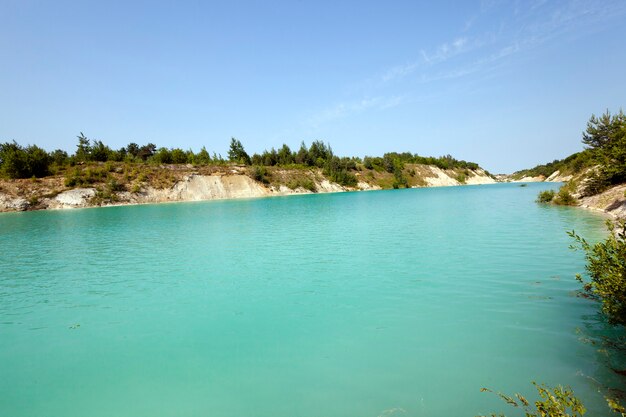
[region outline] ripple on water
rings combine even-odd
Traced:
[[[282,198],[30,213],[0,217],[0,407],[7,415],[96,416],[178,415],[375,416],[390,410],[405,410],[408,416],[474,415],[503,409],[502,403],[477,391],[484,386],[508,392],[531,392],[530,380],[572,385],[594,412],[604,407],[596,381],[618,384],[595,343],[611,331],[598,320],[596,305],[571,294],[579,287],[572,276],[583,269],[582,254],[570,251],[567,230],[575,229],[593,240],[602,237],[602,218],[583,211],[535,205],[536,193],[550,184],[531,184],[525,187],[503,185],[300,196]]]

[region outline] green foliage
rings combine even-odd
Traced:
[[[369,169],[374,169],[378,166],[391,173],[400,165],[403,169],[405,164],[412,164],[433,165],[445,170],[450,169],[466,169],[475,170],[480,168],[478,164],[462,160],[458,160],[449,155],[442,156],[437,158],[433,157],[424,157],[417,154],[412,154],[409,152],[398,153],[392,152],[383,155],[383,158],[371,157],[366,156],[363,160],[365,167]]]
[[[189,162],[188,157],[188,153],[179,148],[175,148],[171,150],[171,153],[172,163],[177,164],[185,164]],[[191,153],[191,154],[193,158],[193,153]]]
[[[556,194],[554,190],[545,190],[540,192],[537,198],[536,202],[541,203],[551,203],[554,198]]]
[[[78,167],[74,167],[74,169],[66,172],[65,183],[66,187],[73,187],[91,185],[97,183],[105,182],[109,177],[109,169],[106,165],[101,167],[91,167],[84,169],[84,170]]]
[[[173,162],[172,158],[172,154],[170,150],[164,147],[160,147],[152,157],[152,161],[158,164],[170,164]]]
[[[582,188],[582,192],[583,196],[589,196],[596,195],[606,190],[611,185],[609,179],[605,173],[601,170],[595,170],[587,176],[584,186]]]
[[[286,144],[282,144],[284,145],[281,147],[277,153],[277,164],[280,165],[284,165],[282,166],[289,165],[295,163],[295,155]]]
[[[51,162],[53,164],[59,167],[65,165],[69,162],[69,158],[67,152],[63,151],[64,150],[57,149],[50,154]]]
[[[91,150],[90,142],[88,138],[81,131],[80,134],[77,138],[78,140],[77,149],[75,153],[75,160],[81,162],[85,162],[90,160]]]
[[[230,161],[242,164],[249,165],[251,164],[251,159],[245,150],[241,142],[235,138],[231,138],[230,148],[228,152],[228,156]]]
[[[330,160],[326,161],[324,168],[324,174],[328,176],[332,181],[344,186],[352,187],[357,185],[357,181],[356,177],[350,170],[354,162],[349,159],[351,158],[340,158],[336,156],[332,156]]]
[[[578,201],[569,191],[566,187],[561,187],[556,195],[553,200],[554,203],[558,205],[567,205],[572,206],[577,205]]]
[[[0,175],[12,179],[20,178],[43,177],[49,174],[49,166],[51,165],[52,159],[48,153],[44,150],[35,145],[30,145],[25,148],[19,145],[15,142],[0,144]]]
[[[94,140],[93,143],[89,157],[89,160],[93,161],[104,162],[108,161],[112,155],[111,149],[102,142],[98,140]]]
[[[582,196],[591,196],[602,192],[613,185],[626,182],[626,115],[621,111],[613,116],[608,111],[599,117],[592,115],[583,134],[582,141],[588,148],[581,152],[572,155],[562,160],[556,160],[550,163],[514,173],[512,178],[517,179],[526,176],[543,176],[547,177],[558,170],[563,174],[576,174],[587,168],[595,167],[591,173],[587,175],[581,192]],[[565,197],[562,204],[573,204],[571,199]]]
[[[586,409],[583,404],[574,394],[570,387],[557,386],[552,388],[543,384],[540,385],[534,382],[533,384],[538,392],[540,398],[532,404],[523,396],[517,392],[513,397],[499,392],[494,393],[491,389],[482,388],[480,392],[488,392],[496,394],[500,398],[509,405],[515,408],[521,408],[524,412],[526,417],[581,417],[586,413]],[[489,417],[504,417],[504,414],[499,414],[491,413]]]
[[[626,115],[620,110],[617,114],[613,115],[608,111],[598,118],[593,114],[587,124],[587,128],[583,135],[583,143],[589,147],[593,154],[595,162],[599,164],[600,168],[596,175],[596,182],[604,183],[610,185],[621,183],[626,181]]]
[[[558,170],[562,174],[575,174],[580,172],[585,168],[589,167],[593,164],[591,152],[587,150],[573,154],[562,160],[555,160],[549,163],[535,166],[534,168],[518,171],[511,175],[513,179],[520,179],[527,176],[534,177],[542,176],[547,178],[548,177]]]
[[[313,192],[313,193],[317,192],[317,187],[314,181],[313,181],[309,178],[297,178],[287,183],[287,187],[288,187],[293,190],[300,188]]]
[[[258,166],[258,165],[253,167],[252,174],[252,178],[255,180],[264,184],[270,184],[269,175],[265,166]]]
[[[225,160],[214,152],[212,158],[204,146],[197,155],[191,150],[184,151],[179,148],[158,148],[152,143],[141,146],[134,142],[117,150],[112,149],[99,140],[90,140],[82,132],[77,136],[78,142],[75,153],[70,156],[63,150],[57,150],[50,154],[35,146],[23,148],[14,142],[0,145],[0,175],[11,178],[27,178],[33,176],[38,177],[64,171],[67,165],[73,167],[95,162],[124,162],[130,164],[134,163],[216,165],[226,164]],[[288,145],[284,144],[277,150],[273,148],[250,157],[239,140],[232,137],[228,154],[229,161],[258,167],[277,166],[292,168],[314,167],[321,168],[326,176],[332,181],[344,186],[353,187],[357,185],[356,171],[362,171],[363,167],[379,172],[386,171],[393,174],[393,179],[385,178],[386,185],[396,188],[409,187],[409,182],[405,176],[405,164],[410,163],[431,164],[446,169],[478,169],[478,164],[457,160],[448,155],[440,158],[426,158],[408,152],[400,153],[388,153],[381,157],[366,157],[362,160],[357,157],[339,157],[334,155],[330,145],[320,140],[314,141],[308,148],[303,141],[297,152],[293,152]],[[92,184],[104,180],[81,170],[65,170],[66,185],[71,187]],[[268,181],[267,175],[257,176],[259,167],[250,172],[262,182]],[[315,184],[310,180],[304,188],[315,191]],[[409,169],[409,176],[416,177],[415,169]],[[367,176],[374,179],[372,173],[365,172]]]
[[[615,413],[619,413],[624,417],[626,416],[626,408],[619,403],[616,399],[608,397],[604,397],[610,410]]]
[[[138,156],[140,149],[139,145],[135,143],[129,143],[125,149],[126,153],[130,155],[134,158]]]
[[[142,161],[146,161],[155,154],[155,153],[157,149],[156,145],[152,143],[148,143],[148,144],[141,147],[139,149],[137,153],[136,157],[142,160]]]
[[[603,241],[592,245],[573,231],[568,233],[577,243],[571,246],[572,249],[581,249],[585,252],[586,262],[586,270],[590,280],[585,280],[579,273],[576,278],[582,283],[584,292],[602,303],[602,310],[611,324],[618,325],[626,325],[626,220],[619,220],[617,224],[607,221],[607,228],[611,234]]]
[[[199,152],[195,155],[193,159],[193,163],[201,165],[209,165],[211,162],[211,158],[208,152],[204,146],[203,146]]]

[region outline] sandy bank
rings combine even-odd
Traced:
[[[264,183],[253,179],[240,171],[232,170],[232,172],[206,175],[194,174],[184,175],[171,186],[162,188],[147,184],[133,191],[116,191],[103,198],[103,187],[85,187],[69,189],[63,185],[62,179],[54,179],[54,184],[47,184],[42,179],[40,183],[23,180],[6,181],[0,184],[0,211],[17,211],[47,209],[66,209],[113,205],[146,204],[150,203],[250,198],[302,194],[315,192],[320,193],[375,190],[385,188],[376,183],[377,177],[359,172],[357,176],[358,180],[356,187],[346,187],[330,181],[318,172],[311,171],[292,173],[285,171],[276,171],[275,176],[292,174],[308,181],[309,186],[291,182],[291,188],[283,183]],[[420,177],[413,180],[428,187],[441,186],[452,186],[496,183],[494,179],[482,170],[468,171],[461,178],[456,171],[439,169],[433,166],[419,166]],[[412,184],[413,188],[420,186]]]

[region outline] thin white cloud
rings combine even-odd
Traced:
[[[388,82],[400,78],[402,78],[414,72],[418,68],[419,64],[418,62],[414,62],[408,64],[396,66],[391,68],[384,73],[382,77],[382,82]]]
[[[307,123],[311,128],[316,128],[323,124],[340,119],[341,119],[370,110],[386,110],[400,105],[404,100],[404,96],[400,96],[364,98],[358,100],[338,103],[331,106],[315,114],[308,118]]]
[[[451,41],[443,43],[436,48],[433,52],[429,53],[424,50],[420,50],[420,59],[409,63],[396,66],[390,68],[384,72],[380,79],[383,83],[387,83],[393,81],[401,79],[416,72],[422,65],[430,65],[443,62],[453,57],[474,48],[467,37],[457,37]],[[479,43],[473,42],[474,46]]]
[[[415,86],[473,76],[479,73],[492,78],[515,54],[531,51],[542,44],[564,36],[583,36],[591,31],[602,30],[605,24],[618,22],[626,13],[626,0],[566,0],[555,4],[546,0],[483,0],[479,11],[468,19],[460,30],[461,35],[433,47],[418,49],[417,57],[402,64],[390,67],[363,86],[358,93],[367,98],[343,101],[330,106],[308,118],[305,123],[312,128],[366,111],[380,111],[393,108],[409,102],[414,102],[419,95],[434,93]],[[482,33],[475,33],[479,27],[486,27]],[[485,26],[480,24],[490,22]]]
[[[440,45],[436,48],[435,52],[430,54],[423,50],[420,51],[421,55],[426,62],[431,63],[437,63],[445,61],[455,56],[468,50],[470,45],[467,37],[459,37],[450,42],[446,42]]]

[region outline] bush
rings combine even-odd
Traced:
[[[101,168],[88,168],[83,171],[79,167],[75,167],[73,170],[66,173],[65,184],[67,187],[71,187],[89,185],[96,183],[103,182],[107,180],[109,176],[108,169],[105,165]]]
[[[582,192],[583,196],[590,196],[598,194],[606,190],[610,186],[610,182],[606,175],[603,171],[595,171],[589,175],[584,185]]]
[[[586,413],[586,409],[583,404],[574,394],[571,388],[559,386],[553,388],[533,382],[541,399],[537,401],[532,405],[525,397],[518,393],[513,396],[509,396],[500,392],[494,393],[499,397],[508,404],[516,408],[522,408],[526,417],[577,417],[582,416]],[[488,392],[493,393],[490,389],[482,388],[480,392]],[[490,417],[498,417],[493,412]],[[504,413],[498,415],[504,417]],[[610,403],[610,407],[615,410]]]
[[[314,193],[317,192],[317,187],[315,183],[311,179],[307,178],[298,178],[287,183],[287,187],[293,190],[300,188],[310,191]]]
[[[538,196],[536,202],[543,203],[550,203],[554,199],[555,195],[556,194],[554,190],[544,190],[546,191],[541,191]]]
[[[267,170],[264,166],[254,166],[253,169],[252,174],[252,178],[255,180],[264,184],[268,184],[270,183]]]
[[[25,148],[15,142],[0,144],[0,175],[13,179],[21,178],[42,177],[50,174],[49,168],[53,158],[44,150],[35,145],[31,145]]]
[[[561,188],[555,197],[553,201],[555,204],[560,205],[568,205],[570,206],[577,205],[578,201],[577,200],[565,187],[561,187]]]
[[[615,224],[608,220],[607,225],[610,234],[604,241],[592,245],[573,231],[568,233],[577,243],[570,247],[575,250],[582,249],[585,253],[587,263],[586,267],[590,280],[586,281],[579,273],[576,277],[583,285],[583,289],[587,295],[598,300],[602,303],[602,310],[611,324],[620,325],[626,325],[626,221],[622,220]]]

